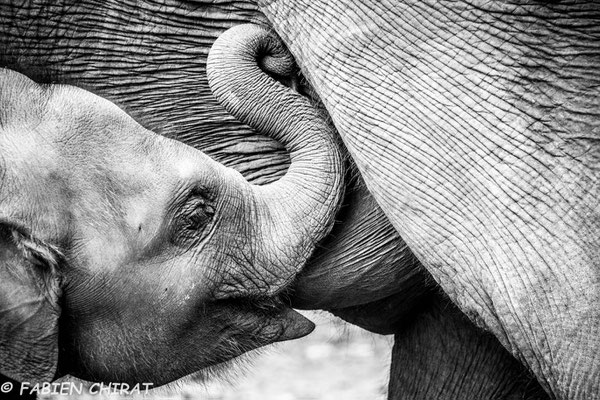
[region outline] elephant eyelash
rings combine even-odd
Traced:
[[[197,184],[193,186],[181,191],[172,204],[170,213],[174,215],[169,234],[174,242],[187,246],[191,243],[195,243],[203,238],[204,233],[213,220],[216,213],[216,200],[217,194],[204,186]]]
[[[190,207],[191,209],[186,216],[186,221],[189,229],[193,230],[197,230],[201,229],[207,225],[212,219],[214,217],[215,211],[214,207],[208,203],[205,199],[199,198],[195,200],[195,204]]]
[[[203,185],[197,184],[193,186],[189,193],[189,197],[192,198],[202,199],[206,201],[211,202],[215,201],[217,195],[213,189]]]

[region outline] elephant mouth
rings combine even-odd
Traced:
[[[218,346],[214,354],[217,358],[212,360],[211,364],[217,364],[229,360],[249,351],[274,343],[300,338],[307,335],[313,331],[315,327],[314,323],[285,303],[280,296],[246,299],[232,299],[218,301],[219,306],[228,311],[227,321],[223,321],[224,333],[220,338]]]
[[[261,346],[276,342],[280,342],[300,338],[307,335],[313,331],[315,327],[314,323],[292,308],[283,300],[284,294],[272,297],[264,297],[245,299],[233,299],[219,301],[228,309],[234,310],[235,314],[232,323],[236,328],[232,336],[241,338],[247,336]]]
[[[316,325],[293,309],[279,296],[259,298],[240,298],[214,301],[203,305],[197,316],[186,323],[178,326],[166,337],[161,338],[165,345],[160,346],[160,340],[152,340],[134,349],[135,343],[127,343],[116,331],[113,343],[103,343],[105,349],[94,349],[94,354],[102,359],[111,360],[122,366],[126,371],[91,370],[86,365],[95,365],[83,356],[92,352],[92,346],[97,344],[76,343],[64,338],[70,344],[64,347],[59,362],[59,369],[56,378],[69,374],[82,379],[94,382],[120,382],[123,376],[129,377],[125,382],[135,384],[142,377],[152,377],[156,369],[154,365],[138,361],[135,373],[128,369],[134,364],[127,354],[134,350],[141,354],[139,360],[153,360],[167,355],[174,361],[163,369],[164,377],[152,379],[155,388],[185,376],[193,376],[195,380],[201,381],[216,374],[221,375],[228,367],[236,364],[238,357],[253,350],[278,342],[299,338],[311,333]],[[100,333],[96,332],[85,336],[90,337]],[[85,353],[79,352],[83,348],[87,349]],[[63,332],[71,332],[71,328]]]
[[[216,375],[222,375],[235,369],[238,361],[252,351],[274,343],[301,338],[311,333],[316,325],[297,311],[293,309],[282,300],[282,296],[244,299],[218,300],[214,306],[228,310],[229,316],[216,346],[209,357],[204,359],[204,366],[188,376],[195,381],[202,382],[207,380]]]
[[[228,300],[219,301],[220,303],[227,302],[226,308],[235,310],[236,317],[227,328],[228,333],[221,337],[217,346],[212,352],[212,356],[205,360],[205,366],[186,376],[186,379],[190,379],[196,382],[206,382],[217,376],[224,376],[234,373],[240,367],[246,364],[246,360],[251,359],[253,355],[251,352],[274,343],[301,338],[311,333],[315,329],[315,324],[307,318],[283,302],[279,297],[271,298]]]

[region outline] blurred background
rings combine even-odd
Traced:
[[[387,387],[393,336],[383,336],[370,333],[323,312],[301,312],[318,325],[313,333],[302,339],[282,343],[251,353],[222,375],[205,383],[197,382],[190,378],[150,391],[148,395],[122,396],[77,395],[71,396],[40,396],[41,399],[54,400],[81,399],[103,399],[201,400],[384,400],[387,396]]]

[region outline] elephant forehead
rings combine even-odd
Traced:
[[[2,199],[0,206],[0,214],[17,220],[30,227],[32,233],[47,240],[57,239],[63,235],[64,231],[63,227],[64,221],[68,220],[68,205],[71,194],[66,177],[61,173],[63,165],[60,155],[39,136],[25,133],[12,138],[0,133],[0,195]]]
[[[199,177],[201,170],[199,165],[198,160],[193,160],[189,158],[180,158],[175,161],[173,165],[174,171],[177,177],[182,180],[190,182]]]
[[[61,162],[59,155],[52,146],[49,146],[47,140],[43,137],[30,131],[22,129],[9,127],[8,129],[0,131],[0,148],[2,155],[2,167],[10,175],[4,178],[17,178],[22,181],[30,179],[35,175],[37,179],[46,177],[51,178],[56,171],[60,168]]]

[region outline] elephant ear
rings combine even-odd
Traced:
[[[57,267],[61,258],[60,253],[56,248],[34,238],[21,226],[0,219],[0,374],[18,381],[37,382],[48,382],[54,378],[58,360],[58,320],[60,313],[60,280]]]

